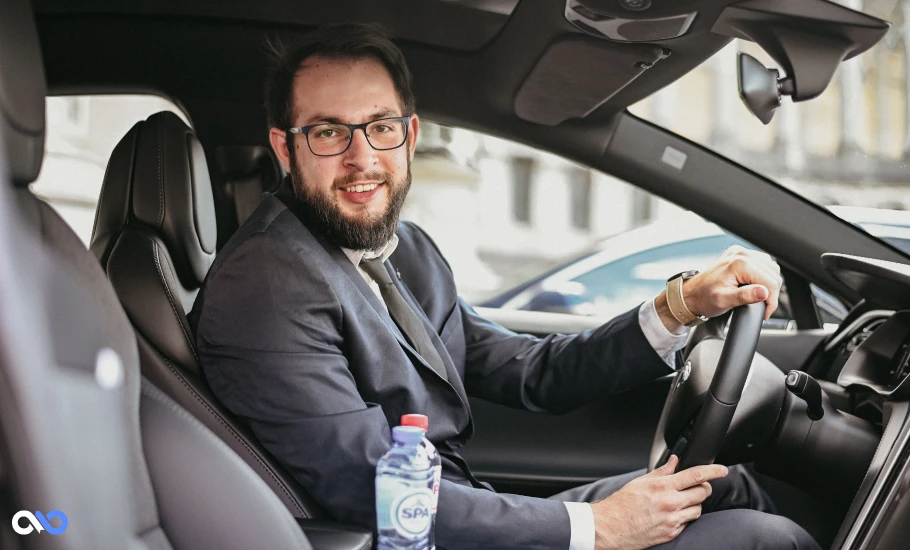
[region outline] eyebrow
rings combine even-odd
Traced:
[[[342,117],[325,114],[316,114],[308,119],[302,126],[308,126],[321,123],[343,124],[347,124]],[[398,116],[396,112],[390,109],[380,109],[370,114],[367,118],[368,121],[372,121],[384,118],[394,117]]]

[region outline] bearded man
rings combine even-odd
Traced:
[[[367,26],[341,25],[316,31],[305,43],[282,54],[268,84],[269,143],[289,177],[286,192],[268,196],[219,253],[190,315],[201,364],[213,391],[225,406],[249,423],[256,436],[334,518],[376,529],[374,479],[377,460],[391,447],[390,429],[405,412],[429,416],[429,438],[440,451],[443,467],[436,526],[436,545],[449,550],[492,548],[497,550],[644,548],[660,544],[680,548],[818,548],[812,538],[790,521],[768,513],[773,505],[743,469],[701,465],[675,474],[676,458],[648,475],[638,471],[543,499],[497,493],[476,478],[457,450],[470,440],[474,427],[467,396],[540,412],[563,412],[672,372],[675,352],[684,343],[685,329],[669,310],[665,293],[589,332],[539,338],[514,333],[479,316],[457,293],[451,269],[430,238],[419,228],[398,218],[411,182],[410,171],[419,127],[410,75],[401,52],[388,38]],[[776,308],[781,282],[778,267],[764,254],[738,249],[728,251],[713,267],[683,283],[684,302],[694,315],[713,316],[739,305],[767,301],[767,316]]]

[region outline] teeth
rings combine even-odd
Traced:
[[[352,192],[366,192],[371,191],[376,188],[379,184],[370,184],[368,185],[358,185],[347,188],[347,191]]]

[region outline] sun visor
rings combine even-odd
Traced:
[[[585,116],[607,101],[661,59],[669,55],[669,51],[654,45],[612,43],[602,40],[581,36],[564,39],[554,43],[549,47],[519,89],[514,100],[514,112],[524,120],[545,125],[556,125],[566,120]]]

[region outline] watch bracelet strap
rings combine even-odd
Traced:
[[[683,296],[682,289],[683,277],[677,277],[670,281],[667,286],[667,299],[668,307],[672,316],[681,324],[687,326],[700,318],[693,314],[686,305]]]

